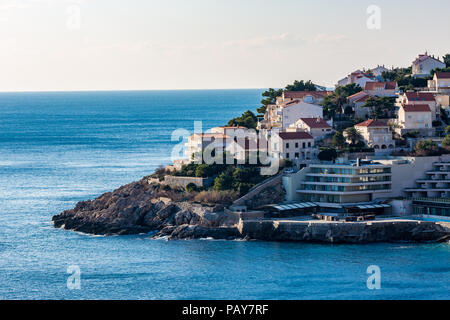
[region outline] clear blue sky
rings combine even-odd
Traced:
[[[409,66],[416,55],[425,51],[440,56],[450,52],[449,36],[450,26],[450,0],[421,1],[409,0],[382,1],[346,0],[83,0],[0,0],[0,91],[33,90],[92,90],[149,89],[253,88],[282,87],[296,79],[310,79],[317,83],[329,86],[355,69],[383,64],[387,66]],[[381,30],[369,30],[365,24],[369,16],[366,11],[371,4],[381,7]]]

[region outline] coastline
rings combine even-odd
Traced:
[[[445,242],[450,240],[450,228],[447,224],[425,221],[384,219],[364,222],[330,222],[318,220],[273,219],[243,220],[225,213],[223,205],[208,206],[188,201],[176,201],[164,196],[158,185],[148,183],[148,177],[121,187],[113,192],[106,193],[92,201],[79,202],[76,207],[53,217],[53,227],[96,235],[126,235],[156,232],[151,238],[183,239],[187,240],[208,238],[226,240],[294,241],[302,242],[335,243],[352,243],[407,242],[416,243]]]

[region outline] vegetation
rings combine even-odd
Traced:
[[[351,145],[355,146],[360,142],[364,139],[363,138],[355,127],[349,127],[344,131],[345,133],[346,138],[351,141]]]
[[[234,118],[230,120],[229,121],[227,125],[230,126],[242,126],[251,129],[256,129],[258,120],[256,116],[252,111],[248,110],[245,112],[239,117]]]
[[[338,156],[336,150],[331,148],[327,148],[318,153],[318,159],[322,161],[334,161],[337,157]]]
[[[412,67],[406,68],[396,68],[392,70],[383,72],[382,77],[387,81],[395,81],[398,83],[399,89],[404,91],[408,90],[412,90],[417,87],[427,87],[427,81],[432,77],[424,78],[415,78],[411,76],[412,72]]]
[[[420,156],[429,156],[440,155],[439,148],[436,143],[429,139],[430,140],[425,140],[419,141],[416,145],[414,149],[415,153],[415,155]]]
[[[197,202],[205,204],[218,204],[229,205],[233,203],[239,196],[239,194],[235,191],[230,190],[224,191],[208,190],[210,191],[202,191],[195,195],[193,199],[196,203]]]
[[[450,68],[450,54],[447,54],[443,56],[444,63],[445,63],[447,68]]]
[[[450,147],[450,134],[447,134],[444,138],[442,142],[442,146],[445,147]]]
[[[264,114],[266,111],[268,105],[271,105],[276,103],[276,101],[277,97],[281,96],[283,92],[283,89],[277,89],[269,88],[268,90],[262,93],[262,95],[264,98],[261,102],[262,106],[261,107],[257,109],[258,114]]]
[[[332,144],[335,148],[339,148],[340,149],[344,147],[345,147],[345,142],[346,144],[345,138],[342,133],[342,132],[337,131],[339,132],[336,132],[332,139]]]
[[[266,112],[267,106],[276,103],[276,98],[282,96],[284,91],[316,91],[317,89],[314,83],[310,80],[306,81],[302,80],[301,81],[295,80],[293,84],[288,85],[283,89],[276,89],[270,88],[261,94],[265,98],[261,102],[262,106],[257,109],[258,114],[263,114]]]
[[[349,85],[337,87],[335,91],[332,94],[325,97],[322,104],[324,113],[324,117],[325,116],[330,119],[336,116],[336,114],[340,114],[345,111],[344,107],[347,103],[348,97],[363,90],[359,85],[355,84],[349,84]]]
[[[391,114],[395,109],[395,97],[369,97],[366,101],[362,107],[370,109],[370,117],[373,119],[385,118],[389,118]]]

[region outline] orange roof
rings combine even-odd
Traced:
[[[362,127],[384,127],[388,126],[385,122],[377,120],[371,119],[368,120],[363,122],[355,125],[355,126]]]
[[[397,86],[397,83],[394,81],[390,81],[392,82],[367,82],[365,86],[365,90],[374,90],[378,88],[381,88],[385,90],[395,90]]]
[[[431,112],[429,105],[425,104],[419,104],[413,105],[411,104],[407,104],[402,106],[405,112]]]
[[[435,101],[435,98],[433,94],[429,92],[406,92],[405,94],[409,102],[410,101]]]
[[[284,98],[291,99],[301,99],[308,95],[314,96],[316,98],[323,98],[323,97],[331,94],[331,92],[327,91],[286,91],[283,93],[284,97]]]

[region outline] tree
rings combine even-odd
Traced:
[[[334,92],[334,93],[343,95],[347,97],[348,97],[361,91],[362,91],[362,89],[358,84],[354,83],[343,86],[338,86]]]
[[[362,137],[358,131],[355,127],[350,127],[345,130],[345,134],[348,140],[350,140],[352,145],[356,146],[355,145],[362,140]]]
[[[218,191],[225,190],[229,190],[232,188],[233,180],[233,176],[228,172],[223,172],[215,179],[213,188]]]
[[[340,132],[336,132],[332,139],[332,145],[337,148],[343,148],[345,145],[345,139],[342,133]]]
[[[418,142],[414,148],[416,155],[423,156],[430,156],[435,154],[439,152],[439,149],[436,143],[430,139],[428,140],[423,140]]]
[[[313,84],[311,80],[306,81],[302,80],[301,81],[295,80],[293,84],[289,85],[286,86],[285,91],[316,91],[317,89],[315,85],[316,84]]]
[[[262,93],[262,96],[266,98],[262,100],[261,101],[262,106],[256,110],[260,114],[264,114],[266,111],[268,105],[275,104],[276,102],[277,97],[281,96],[283,92],[283,89],[277,89],[269,88],[269,89]]]
[[[450,134],[450,125],[446,127],[445,132],[448,134]]]
[[[370,110],[370,114],[372,119],[377,119],[381,117],[388,117],[390,112],[394,110],[395,110],[394,99],[390,97],[371,97],[367,99],[365,103],[362,107],[371,109]]]
[[[234,118],[230,120],[229,121],[227,125],[230,126],[242,126],[251,129],[256,129],[257,123],[257,118],[255,114],[249,110],[245,112],[239,117]]]
[[[328,148],[323,150],[318,154],[318,159],[322,161],[334,161],[337,157],[337,153],[335,149]]]
[[[193,183],[188,183],[190,184],[187,184],[185,188],[186,192],[188,192],[189,193],[198,191],[198,187],[197,185]]]
[[[450,147],[450,134],[449,134],[445,136],[442,142],[442,146],[445,147]]]
[[[450,68],[450,54],[447,54],[443,56],[444,63],[445,63],[447,68]]]

